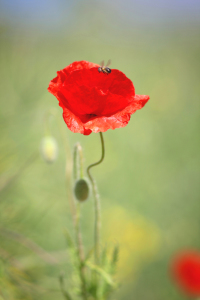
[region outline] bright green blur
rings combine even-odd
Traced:
[[[56,76],[56,72],[76,60],[87,60],[98,64],[102,60],[112,59],[111,68],[117,68],[126,74],[133,82],[137,93],[150,95],[150,100],[144,108],[133,115],[128,125],[124,128],[107,131],[104,135],[106,151],[105,161],[91,171],[97,182],[102,204],[103,236],[102,246],[106,242],[111,246],[118,242],[121,250],[119,258],[118,279],[122,284],[112,299],[119,300],[170,300],[187,299],[172,282],[168,274],[170,259],[180,248],[200,248],[199,154],[199,117],[200,107],[199,60],[200,42],[198,29],[180,28],[144,33],[129,30],[126,37],[120,30],[114,37],[98,38],[97,32],[84,36],[74,33],[50,37],[41,35],[37,32],[8,34],[9,30],[6,26],[2,26],[1,31],[0,78],[1,101],[0,120],[0,170],[1,174],[0,215],[0,300],[8,299],[59,300],[64,299],[59,290],[58,277],[61,271],[65,271],[66,287],[70,286],[73,281],[64,232],[65,227],[73,235],[71,218],[65,179],[65,170],[70,158],[66,156],[66,143],[71,149],[78,140],[83,147],[86,167],[100,158],[100,139],[98,133],[85,136],[69,132],[62,118],[62,110],[58,105],[56,98],[47,91],[49,81]],[[55,114],[49,120],[49,129],[58,144],[58,159],[53,163],[47,165],[40,155],[40,144],[46,133],[45,116],[50,108]],[[87,250],[91,249],[93,238],[93,198],[82,204],[82,229]],[[24,236],[42,248],[34,248],[32,244],[24,242]],[[14,179],[8,180],[17,173]],[[21,169],[28,159],[28,163]]]

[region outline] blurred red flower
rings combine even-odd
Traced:
[[[178,254],[173,260],[172,265],[172,273],[173,277],[181,289],[187,294],[191,296],[200,296],[200,252],[193,250],[189,250],[191,251],[186,251]]]
[[[107,75],[102,72],[98,72],[99,65],[85,61],[76,61],[71,64],[62,70],[57,72],[57,77],[50,81],[48,91],[54,95],[58,100],[60,105],[63,109],[63,118],[69,129],[74,132],[78,132],[87,135],[91,134],[93,132],[104,132],[108,130],[126,126],[130,119],[130,115],[144,106],[149,99],[149,96],[143,95],[136,95],[134,86],[131,80],[127,78],[125,74],[116,69],[112,69],[111,73]]]

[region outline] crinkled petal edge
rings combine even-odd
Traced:
[[[60,103],[59,104],[63,109],[63,117],[65,122],[70,130],[75,133],[80,133],[85,135],[89,135],[93,132],[97,133],[98,132],[104,132],[110,129],[115,130],[113,129],[124,127],[127,125],[130,119],[131,114],[135,113],[136,110],[140,109],[146,104],[149,99],[149,96],[145,95],[135,95],[133,100],[132,103],[121,111],[111,116],[107,117],[106,116],[98,117],[94,118],[89,121],[85,123],[82,122],[79,117],[78,117]]]

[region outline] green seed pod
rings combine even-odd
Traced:
[[[75,184],[74,191],[75,196],[77,200],[82,201],[80,202],[87,200],[89,196],[89,185],[87,179],[78,179]]]
[[[54,162],[57,158],[58,152],[58,148],[56,140],[51,136],[46,136],[42,139],[41,146],[41,153],[43,158],[46,162],[50,163]]]

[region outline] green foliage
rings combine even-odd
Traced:
[[[156,224],[162,234],[162,245],[159,253],[152,258],[141,248],[139,259],[131,262],[132,254],[130,249],[124,254],[120,251],[120,262],[126,253],[130,265],[139,262],[135,271],[127,273],[126,264],[115,275],[118,250],[111,251],[102,247],[101,265],[97,267],[92,259],[93,250],[86,255],[87,285],[88,293],[95,296],[98,289],[93,278],[95,273],[101,283],[98,297],[110,297],[109,291],[116,287],[115,276],[123,276],[123,287],[116,291],[116,300],[142,299],[165,300],[171,299],[178,300],[186,299],[173,287],[167,272],[171,256],[177,249],[189,247],[200,248],[200,240],[199,213],[200,209],[199,194],[199,60],[199,27],[187,28],[173,27],[172,31],[168,29],[143,32],[138,28],[124,33],[124,29],[104,38],[104,33],[99,34],[98,22],[94,34],[82,38],[83,34],[72,31],[61,36],[45,37],[36,32],[24,33],[5,24],[1,27],[0,72],[1,79],[0,142],[0,227],[20,233],[57,259],[58,263],[53,263],[30,248],[25,247],[20,241],[14,240],[8,235],[0,236],[0,298],[12,300],[56,300],[63,300],[58,278],[61,270],[65,270],[65,290],[79,299],[81,292],[75,283],[81,285],[80,270],[74,238],[66,236],[68,253],[62,228],[68,227],[71,235],[72,231],[67,192],[65,188],[65,166],[66,156],[63,136],[68,138],[68,146],[72,147],[78,139],[83,146],[87,165],[98,158],[99,145],[95,134],[88,137],[70,133],[62,120],[61,111],[55,98],[46,92],[49,81],[56,75],[55,71],[61,69],[73,61],[81,59],[86,59],[97,63],[103,59],[112,58],[112,67],[120,69],[133,80],[137,93],[149,94],[151,98],[144,110],[133,115],[127,128],[105,132],[106,158],[104,164],[94,173],[102,199],[102,213],[112,206],[121,205],[134,218],[135,211]],[[57,123],[56,118],[52,118],[50,128],[60,148],[58,160],[53,165],[46,165],[38,156],[29,162],[27,166],[18,172],[33,153],[38,152],[40,142],[45,132],[43,117],[50,107],[55,108],[61,127]],[[91,198],[82,209],[82,226],[86,250],[92,248],[93,207]],[[120,224],[120,218],[110,225],[108,216],[103,229],[109,225],[114,229]],[[109,240],[122,239],[117,231],[116,236],[111,235]],[[71,261],[75,261],[76,271],[72,267]]]
[[[72,193],[72,200],[71,204],[72,208],[72,216],[75,236],[73,239],[68,230],[65,230],[65,234],[72,267],[72,273],[71,275],[74,279],[71,286],[66,291],[64,280],[64,274],[61,273],[59,278],[61,291],[65,299],[70,300],[80,297],[84,300],[92,299],[101,300],[107,300],[112,291],[116,288],[116,284],[113,279],[112,276],[115,272],[118,255],[118,247],[114,247],[111,258],[108,257],[107,248],[105,247],[100,255],[100,262],[98,265],[92,262],[97,260],[94,252],[96,245],[89,251],[85,257],[84,252],[84,246],[82,242],[81,223],[81,209],[83,204],[77,203],[74,201]],[[75,184],[75,196],[78,200],[76,189],[77,182],[83,181],[82,177],[83,175],[83,157],[81,145],[77,143],[74,148],[73,161],[73,172]]]

